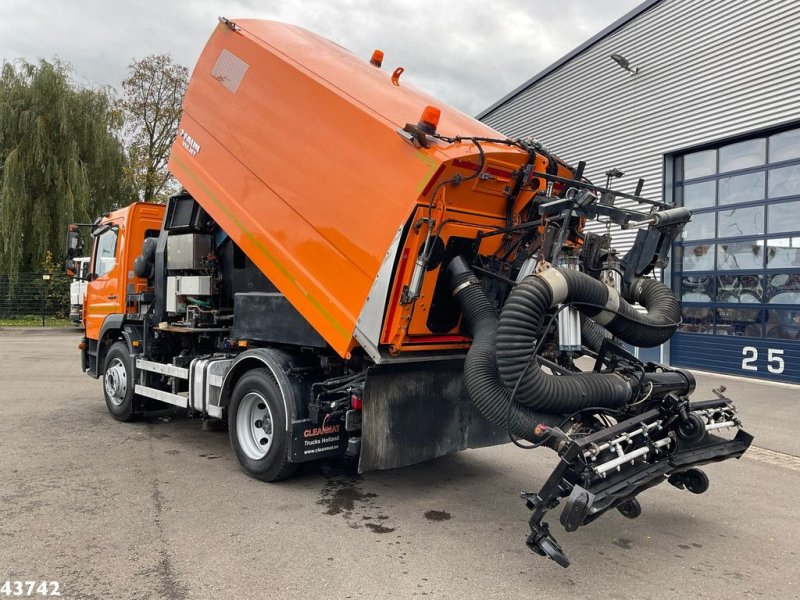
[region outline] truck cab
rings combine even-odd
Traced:
[[[86,277],[86,289],[83,314],[85,333],[83,364],[84,371],[95,377],[100,375],[104,351],[114,340],[126,315],[138,313],[137,299],[147,289],[147,280],[134,274],[134,262],[146,238],[159,236],[165,206],[158,204],[139,202],[108,213],[93,224],[91,233],[92,245],[91,259]]]

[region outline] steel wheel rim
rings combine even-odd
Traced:
[[[124,364],[120,358],[114,358],[106,370],[104,377],[104,385],[106,393],[109,399],[114,406],[118,406],[122,404],[125,398],[127,391],[127,372]]]
[[[269,452],[273,443],[273,417],[268,403],[263,395],[258,392],[248,392],[241,401],[237,412],[236,423],[237,436],[242,450],[250,459],[257,460],[263,459]]]

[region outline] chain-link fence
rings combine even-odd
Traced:
[[[14,278],[4,273],[0,273],[0,325],[62,325],[68,322],[70,310],[70,280],[64,273],[20,273]]]

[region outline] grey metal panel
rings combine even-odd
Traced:
[[[207,412],[210,417],[222,418],[221,394],[224,378],[234,361],[234,358],[224,355],[217,355],[208,357],[196,358],[190,363],[189,392],[189,400],[191,408],[203,412]]]
[[[587,177],[602,184],[605,170],[616,166],[628,175],[615,183],[623,191],[632,191],[639,176],[647,180],[643,194],[657,199],[664,196],[664,155],[800,119],[800,3],[777,0],[751,0],[745,3],[720,0],[662,0],[638,12],[611,32],[596,38],[588,47],[569,56],[532,83],[488,112],[482,121],[512,137],[533,136],[570,163],[587,160]],[[617,51],[641,70],[634,76],[624,72],[609,57]],[[615,244],[623,252],[631,245],[636,232],[615,232]],[[591,225],[594,230],[603,230],[605,226]]]
[[[167,268],[170,270],[197,270],[203,267],[202,261],[211,251],[212,243],[210,234],[206,234],[188,233],[189,234],[173,234],[169,235],[167,243]]]
[[[189,369],[169,364],[156,362],[143,359],[136,359],[136,368],[143,371],[147,371],[169,376],[185,379],[189,379]]]
[[[661,0],[647,0],[641,4],[563,57],[543,70],[514,90],[482,111],[476,118],[483,119],[496,108],[505,103],[554,71],[564,64],[590,47],[600,40],[618,29]]]
[[[187,395],[179,394],[175,394],[158,389],[138,384],[136,384],[134,390],[137,395],[148,397],[183,408],[188,408],[189,399]]]
[[[384,310],[387,304],[392,274],[403,230],[403,225],[398,230],[383,260],[357,321],[354,336],[364,348],[376,364],[380,364],[384,359],[378,347],[380,334],[384,316]]]

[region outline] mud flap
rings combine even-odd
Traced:
[[[362,442],[359,466],[360,472],[407,466],[466,449],[497,445],[508,441],[506,433],[492,425],[478,413],[469,399],[463,384],[463,359],[421,363],[377,366],[369,370],[364,391]]]
[[[292,441],[290,458],[292,462],[297,463],[344,455],[348,441],[348,436],[343,424],[336,424],[331,426],[323,427],[316,425],[309,419],[298,420],[292,423]]]

